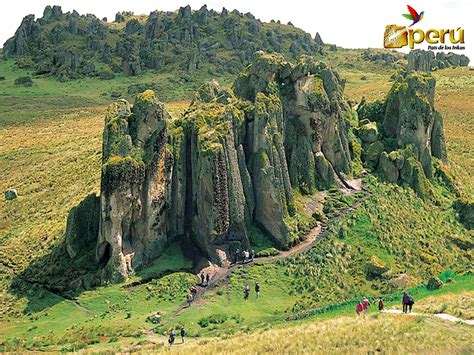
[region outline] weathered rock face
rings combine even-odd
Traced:
[[[395,138],[400,147],[405,147],[412,143],[416,149],[417,158],[422,164],[426,175],[431,176],[431,155],[447,163],[447,157],[443,132],[443,127],[441,115],[434,109],[434,97],[436,80],[433,77],[421,74],[409,73],[405,77],[394,84],[387,98],[386,103],[385,117],[383,123],[386,136],[390,138]]]
[[[87,197],[76,207],[72,208],[68,216],[67,226],[65,239],[66,245],[66,250],[70,257],[74,258],[94,248],[96,244],[99,228],[100,204],[100,198],[94,194],[92,194]]]
[[[155,97],[153,92],[146,91],[138,96],[132,110],[126,101],[119,101],[111,106],[106,113],[103,140],[103,161],[100,204],[100,220],[97,247],[97,259],[104,267],[104,278],[120,281],[126,278],[128,273],[133,267],[144,264],[160,254],[168,241],[168,216],[166,212],[168,208],[172,166],[172,157],[167,149],[168,133],[167,128],[169,117],[163,106]]]
[[[106,113],[103,137],[103,162],[96,253],[97,261],[103,268],[103,280],[123,281],[130,271],[146,264],[159,255],[171,240],[178,238],[194,243],[208,259],[219,261],[216,251],[219,245],[237,244],[249,248],[248,231],[250,226],[256,225],[265,230],[280,248],[287,248],[295,241],[292,232],[295,224],[294,189],[306,194],[344,182],[344,176],[352,171],[348,140],[350,108],[343,98],[343,82],[337,74],[321,63],[305,56],[297,65],[290,64],[280,55],[257,52],[253,62],[236,80],[232,90],[224,89],[215,81],[205,84],[198,90],[192,103],[182,117],[172,120],[151,90],[138,94],[133,107],[122,99],[111,105]],[[68,243],[71,256],[76,252],[74,238],[86,239],[95,233],[93,228],[86,228],[84,237],[75,227],[84,216],[83,207],[72,211],[68,223]]]
[[[432,177],[432,157],[440,159],[443,163],[447,164],[447,156],[443,130],[442,116],[434,109],[435,79],[427,74],[411,72],[398,75],[385,101],[372,104],[361,103],[358,112],[366,114],[376,121],[372,122],[366,120],[360,121],[360,126],[356,131],[363,144],[362,156],[368,166],[374,168],[378,167],[387,181],[395,183],[401,181],[408,183],[422,198],[432,198],[432,192],[431,185],[429,181]]]
[[[438,52],[435,56],[434,52],[417,49],[418,50],[411,50],[407,56],[408,65],[406,70],[415,70],[419,71],[430,72],[434,70],[441,69],[449,67],[453,67],[466,66],[469,64],[469,58],[463,54],[448,53]]]
[[[19,27],[15,33],[14,37],[10,38],[3,46],[3,53],[4,59],[12,55],[20,55],[20,56],[29,54],[31,42],[34,40],[38,33],[39,27],[35,20],[35,15],[29,15],[24,17]]]
[[[465,198],[460,198],[455,202],[454,206],[458,213],[459,213],[459,217],[460,221],[464,224],[466,228],[470,229],[474,229],[474,200]]]

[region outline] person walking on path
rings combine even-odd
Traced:
[[[180,335],[182,339],[182,343],[184,343],[184,339],[187,334],[185,329],[186,328],[182,327],[181,326]]]
[[[384,307],[384,305],[383,298],[380,298],[378,303],[378,307],[379,311],[383,311]]]
[[[192,286],[191,289],[192,299],[194,300],[197,293],[197,288],[194,286]]]
[[[201,282],[202,287],[204,285],[205,277],[203,272],[202,271],[200,276]]]
[[[412,309],[414,302],[414,301],[413,297],[409,294],[408,295],[408,301],[407,306],[408,304],[408,310],[411,314],[412,311]]]
[[[254,260],[255,256],[255,250],[253,249],[252,248],[250,256],[252,262]]]
[[[241,257],[242,263],[243,265],[246,261],[246,257],[247,253],[246,255],[247,252],[243,250],[242,251]]]
[[[194,299],[194,297],[192,293],[189,293],[187,297],[188,308],[189,307],[191,307],[191,305]]]
[[[234,263],[237,264],[239,260],[240,252],[241,251],[237,248],[234,254]]]
[[[363,306],[361,302],[359,301],[356,307],[356,312],[358,316],[363,312]]]
[[[255,287],[255,289],[256,297],[259,298],[260,290],[260,286],[258,282],[256,282]]]
[[[407,292],[404,292],[402,299],[402,305],[403,313],[407,313],[409,301],[409,296]]]
[[[210,285],[209,284],[210,279],[210,275],[208,272],[206,275],[206,286]]]
[[[364,298],[362,302],[363,309],[363,313],[366,314],[367,314],[369,309],[370,303],[367,298]]]
[[[249,285],[246,285],[244,289],[244,298],[246,301],[249,297],[250,292],[250,288]]]
[[[170,329],[168,343],[169,341],[170,346],[174,344],[175,338],[175,333],[174,329]]]

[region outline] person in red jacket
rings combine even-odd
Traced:
[[[361,302],[359,301],[356,307],[356,311],[357,315],[360,315],[361,314],[363,310],[363,306]]]
[[[364,314],[367,314],[368,312],[368,308],[369,310],[370,303],[367,298],[364,298],[362,302],[362,305]]]

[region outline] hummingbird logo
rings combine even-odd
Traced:
[[[410,14],[402,14],[402,16],[414,22],[409,26],[407,27],[410,27],[417,23],[421,21],[424,15],[424,11],[422,11],[419,15],[418,13],[414,8],[409,5],[407,5],[407,6],[409,13]]]

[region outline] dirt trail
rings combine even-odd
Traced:
[[[473,326],[474,324],[474,320],[464,320],[451,315],[445,313],[429,314],[411,312],[406,315],[417,316],[434,317],[438,318],[452,322],[459,322]],[[387,309],[382,311],[382,312],[390,314],[403,314],[402,310],[398,309]]]
[[[265,257],[259,257],[245,263],[230,263],[228,262],[220,267],[213,268],[213,273],[208,285],[205,286],[197,285],[197,292],[194,300],[192,304],[199,304],[204,294],[212,289],[217,284],[223,280],[234,270],[241,267],[251,265],[260,262],[264,262],[277,260],[293,256],[308,251],[326,232],[330,224],[335,222],[348,214],[358,207],[370,194],[365,190],[365,194],[357,199],[353,205],[346,209],[341,211],[335,216],[329,219],[328,223],[320,224],[311,230],[305,240],[299,244],[286,251],[282,251],[277,255]],[[187,301],[178,307],[172,314],[161,323],[161,325],[165,325],[170,322],[184,309],[189,307]],[[364,191],[361,186],[360,182],[350,184],[357,187],[356,189],[343,191],[346,194],[352,194],[356,192]],[[202,270],[200,270],[196,276],[198,280]]]

